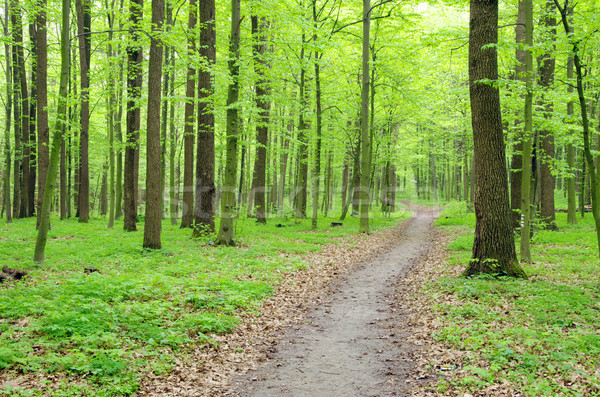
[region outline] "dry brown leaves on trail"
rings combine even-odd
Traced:
[[[376,232],[370,235],[354,235],[341,238],[335,242],[324,246],[322,251],[303,256],[304,262],[308,264],[307,268],[286,274],[270,298],[265,301],[258,309],[258,315],[252,314],[244,315],[241,322],[232,333],[221,336],[212,336],[217,343],[213,347],[196,349],[183,361],[177,362],[175,369],[167,376],[157,376],[150,372],[145,374],[139,396],[217,396],[225,393],[228,385],[235,377],[257,367],[259,363],[268,359],[274,351],[274,345],[283,337],[283,328],[298,324],[303,320],[311,305],[318,304],[338,279],[366,260],[389,249],[399,237],[406,226],[405,222],[396,228]]]

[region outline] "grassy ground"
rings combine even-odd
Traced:
[[[138,389],[141,371],[151,370],[157,374],[168,374],[177,355],[184,355],[193,346],[215,344],[210,335],[227,333],[235,327],[240,313],[253,310],[286,273],[305,266],[300,255],[314,251],[338,237],[358,232],[358,219],[346,218],[343,227],[330,228],[329,224],[337,219],[320,219],[318,232],[310,231],[310,219],[297,224],[292,221],[273,220],[263,226],[250,219],[239,219],[236,225],[238,248],[213,246],[211,237],[192,240],[190,230],[181,230],[165,221],[163,225],[163,250],[153,251],[142,250],[142,232],[127,233],[122,230],[122,223],[116,222],[114,230],[106,230],[106,219],[94,219],[88,224],[79,224],[76,219],[61,221],[53,219],[46,254],[46,265],[38,268],[31,263],[36,235],[34,219],[17,220],[12,224],[0,223],[0,263],[30,271],[29,276],[23,281],[0,284],[0,381],[35,374],[40,381],[36,388],[20,389],[6,385],[0,388],[0,395],[45,395],[44,377],[62,380],[62,386],[51,394],[57,396],[92,395],[96,396],[131,395]],[[408,215],[401,209],[391,219],[377,216],[372,223],[374,229],[393,226]],[[95,266],[100,272],[85,274],[84,267]]]
[[[452,365],[438,384],[438,391],[446,393],[470,392],[479,395],[499,395],[499,390],[512,390],[526,396],[585,396],[600,395],[600,266],[592,216],[588,214],[575,225],[566,225],[566,214],[557,214],[559,231],[537,231],[533,237],[532,252],[534,263],[523,265],[530,280],[494,279],[483,277],[467,279],[455,277],[469,261],[473,238],[474,214],[466,214],[463,203],[449,206],[436,223],[446,231],[457,237],[449,244],[450,256],[443,268],[447,276],[426,284],[424,291],[430,295],[433,311],[442,324],[433,335],[441,344],[454,350],[465,352],[454,373]]]

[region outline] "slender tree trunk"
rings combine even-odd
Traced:
[[[67,182],[66,153],[66,143],[64,138],[66,130],[64,124],[61,133],[62,133],[60,155],[60,220],[67,219],[68,213],[68,208],[67,204],[68,198]],[[38,209],[38,216],[39,218],[40,209]]]
[[[233,222],[235,206],[235,186],[237,163],[237,151],[238,123],[239,123],[237,105],[239,94],[239,47],[241,23],[240,14],[240,0],[231,0],[231,6],[232,10],[231,17],[231,34],[230,38],[228,67],[231,80],[228,87],[226,133],[227,138],[226,155],[226,163],[224,183],[222,188],[221,219],[217,241],[218,244],[231,246],[235,245],[234,238],[234,226]]]
[[[269,25],[267,21],[263,18],[260,19],[256,16],[252,16],[252,33],[254,37],[253,55],[254,57],[254,68],[257,75],[257,80],[255,88],[256,92],[256,104],[259,113],[256,127],[257,137],[257,146],[254,167],[253,184],[255,188],[253,192],[254,196],[254,204],[256,208],[256,218],[258,223],[266,223],[266,202],[265,198],[266,186],[266,172],[267,160],[266,152],[267,148],[269,115],[270,111],[269,92],[268,82],[265,76],[266,69],[268,68],[267,62],[264,58],[267,45],[266,40],[266,36]]]
[[[306,80],[306,70],[304,65],[305,59],[306,36],[304,32],[302,35],[302,45],[300,57],[301,70],[300,71],[300,85],[299,89],[300,103],[300,109],[298,129],[298,171],[296,187],[295,186],[296,194],[294,195],[295,203],[295,216],[298,218],[306,218],[306,201],[307,189],[308,167],[308,144],[306,115],[307,109]]]
[[[540,211],[541,219],[547,229],[553,230],[557,230],[555,219],[555,205],[554,201],[555,179],[551,171],[551,164],[555,157],[554,136],[551,130],[548,128],[539,131],[542,148],[541,181],[541,207]],[[556,20],[554,16],[555,10],[553,0],[547,0],[545,12],[542,22],[548,30],[551,37],[549,38],[553,44],[553,50],[543,55],[540,67],[540,86],[545,89],[543,98],[545,107],[544,117],[549,120],[553,112],[553,105],[547,97],[547,93],[551,90],[554,82],[555,62],[554,56],[556,31]]]
[[[161,216],[164,217],[164,196],[166,181],[166,166],[167,144],[169,107],[173,101],[174,98],[170,95],[171,74],[175,73],[174,68],[171,68],[171,58],[175,56],[171,54],[175,51],[169,46],[165,46],[164,55],[163,82],[163,86],[162,90],[164,94],[161,106],[161,192]],[[172,8],[171,2],[166,2],[166,32],[170,31],[173,25]]]
[[[171,224],[176,227],[177,223],[179,199],[178,195],[179,187],[179,177],[177,177],[177,186],[175,183],[175,173],[176,161],[179,168],[179,159],[176,160],[176,150],[178,143],[179,134],[176,133],[175,122],[175,102],[171,100],[169,114],[169,135],[171,144],[170,147],[170,187],[169,191],[170,207],[170,214]],[[170,91],[169,96],[174,98],[175,90],[174,84],[175,82],[175,70],[173,68],[175,59],[171,56],[171,65],[173,72],[170,76]]]
[[[89,187],[89,123],[90,119],[89,102],[89,72],[91,56],[91,8],[90,0],[76,0],[77,21],[79,40],[80,73],[81,95],[81,117],[80,121],[81,125],[80,136],[80,171],[79,175],[80,179],[79,188],[79,222],[86,223],[89,221],[90,204]]]
[[[124,231],[136,231],[137,215],[136,203],[137,191],[137,182],[135,168],[135,155],[138,144],[137,138],[140,125],[140,110],[138,101],[141,95],[142,75],[142,51],[137,30],[141,22],[142,16],[142,5],[143,0],[130,0],[130,19],[131,25],[130,30],[131,40],[132,44],[127,48],[128,58],[127,85],[127,125],[124,170],[124,184],[123,188],[124,200],[123,208],[124,210]]]
[[[47,106],[47,36],[46,9],[46,0],[39,0],[38,5],[40,8],[36,16],[36,56],[37,68],[35,86],[36,86],[37,126],[38,135],[37,144],[38,186],[38,197],[37,204],[38,210],[37,217],[37,223],[39,227],[40,215],[40,210],[44,193],[45,184],[49,160],[49,124]]]
[[[162,97],[161,92],[162,61],[163,51],[162,43],[155,37],[161,33],[163,24],[165,4],[165,0],[152,0],[152,30],[153,36],[150,47],[149,64],[148,106],[147,111],[147,141],[146,156],[147,162],[146,175],[146,206],[144,228],[144,238],[143,247],[151,249],[161,249],[161,242],[162,201],[161,180],[161,167],[156,167],[156,164],[161,164],[160,114]]]
[[[369,187],[370,183],[371,145],[370,139],[369,110],[369,81],[370,77],[369,68],[369,61],[370,57],[369,53],[370,23],[370,0],[363,0],[363,21],[362,56],[362,80],[361,109],[361,138],[362,144],[360,172],[360,224],[359,231],[362,233],[369,233],[369,209],[370,191]]]
[[[4,145],[5,165],[3,184],[3,204],[6,214],[7,223],[12,223],[12,217],[13,211],[11,205],[10,190],[11,168],[11,149],[10,140],[11,118],[13,91],[12,73],[13,69],[10,57],[11,53],[9,44],[7,40],[4,45],[6,64],[6,74],[5,72],[6,84],[5,121]],[[4,14],[4,36],[9,38],[9,9],[8,2],[6,0]]]
[[[496,273],[503,272],[509,276],[526,277],[517,260],[509,202],[504,141],[502,129],[499,92],[497,88],[479,81],[496,81],[498,77],[497,55],[496,48],[498,29],[498,0],[471,0],[469,46],[469,67],[470,89],[476,181],[475,201],[476,223],[472,259],[464,274],[469,275],[479,273]]]
[[[199,55],[206,60],[207,66],[200,69],[198,80],[198,96],[199,100],[197,112],[198,124],[197,132],[196,169],[195,224],[193,235],[197,236],[206,231],[214,231],[215,227],[214,215],[215,197],[215,166],[214,137],[213,88],[211,78],[212,68],[216,62],[215,0],[201,1],[199,13],[201,26]]]
[[[39,263],[44,264],[45,249],[50,217],[50,208],[53,198],[63,129],[66,122],[66,115],[69,72],[69,20],[70,0],[62,0],[62,18],[61,41],[61,72],[58,101],[57,116],[53,131],[51,152],[41,209],[40,225],[36,242],[34,257],[34,261]]]
[[[513,152],[511,161],[510,182],[511,205],[513,222],[513,227],[516,228],[520,227],[521,221],[521,198],[522,176],[523,158],[522,160],[523,144],[523,132],[521,127],[522,121],[518,119],[515,123],[515,134],[513,146]],[[518,4],[518,13],[515,27],[516,45],[517,43],[516,56],[515,79],[525,83],[525,60],[526,56],[525,45],[525,17],[526,11],[525,4],[525,0],[520,0]]]
[[[194,207],[194,124],[195,120],[194,116],[195,102],[194,104],[196,78],[197,72],[191,59],[196,51],[195,34],[189,34],[188,39],[188,55],[190,58],[188,66],[186,82],[186,91],[184,138],[184,190],[183,197],[184,211],[182,215],[180,228],[192,228],[195,216]],[[188,32],[195,32],[197,16],[197,6],[195,0],[190,0],[189,7]]]
[[[583,156],[589,169],[591,189],[592,213],[594,218],[599,252],[600,254],[600,209],[598,183],[593,155],[591,151],[589,123],[587,112],[586,100],[584,92],[582,66],[579,55],[579,50],[580,42],[576,40],[569,33],[571,32],[569,20],[569,1],[566,0],[563,7],[559,4],[557,0],[553,0],[560,12],[563,25],[573,51],[573,61],[575,68],[577,79],[577,91],[580,104],[583,129],[583,137],[584,149]]]
[[[526,45],[528,48],[526,55],[525,70],[526,91],[525,100],[525,127],[523,135],[522,172],[521,197],[521,228],[520,257],[522,262],[531,262],[530,240],[532,211],[531,198],[531,191],[532,165],[531,156],[532,150],[533,128],[533,56],[531,48],[533,44],[533,0],[525,0]]]
[[[277,203],[277,207],[278,217],[282,217],[285,205],[284,201],[287,169],[290,149],[290,138],[293,134],[294,118],[294,114],[293,107],[290,107],[286,131],[284,131],[283,144],[281,156],[280,171],[279,173],[280,179],[278,184],[279,188]],[[292,91],[293,96],[296,91]]]

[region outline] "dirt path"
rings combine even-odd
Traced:
[[[272,349],[273,355],[265,364],[234,382],[225,396],[395,396],[408,395],[409,375],[414,368],[411,357],[415,348],[404,341],[404,336],[409,331],[403,323],[402,311],[392,310],[396,303],[390,298],[394,281],[406,274],[429,249],[432,236],[432,222],[438,213],[434,211],[417,209],[415,214],[406,227],[401,230],[393,248],[365,263],[356,271],[346,276],[321,304],[310,311],[304,323],[287,332],[282,341]]]

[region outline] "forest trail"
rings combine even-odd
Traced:
[[[401,311],[392,310],[396,302],[390,298],[395,280],[404,276],[429,250],[432,240],[432,224],[439,211],[420,207],[412,209],[416,212],[404,228],[398,229],[390,250],[367,261],[355,271],[345,276],[319,306],[312,309],[303,323],[288,331],[280,343],[274,347],[272,357],[256,370],[248,373],[234,382],[225,396],[407,396],[410,385],[407,381],[414,369],[411,357],[415,349],[404,341],[408,331]]]

